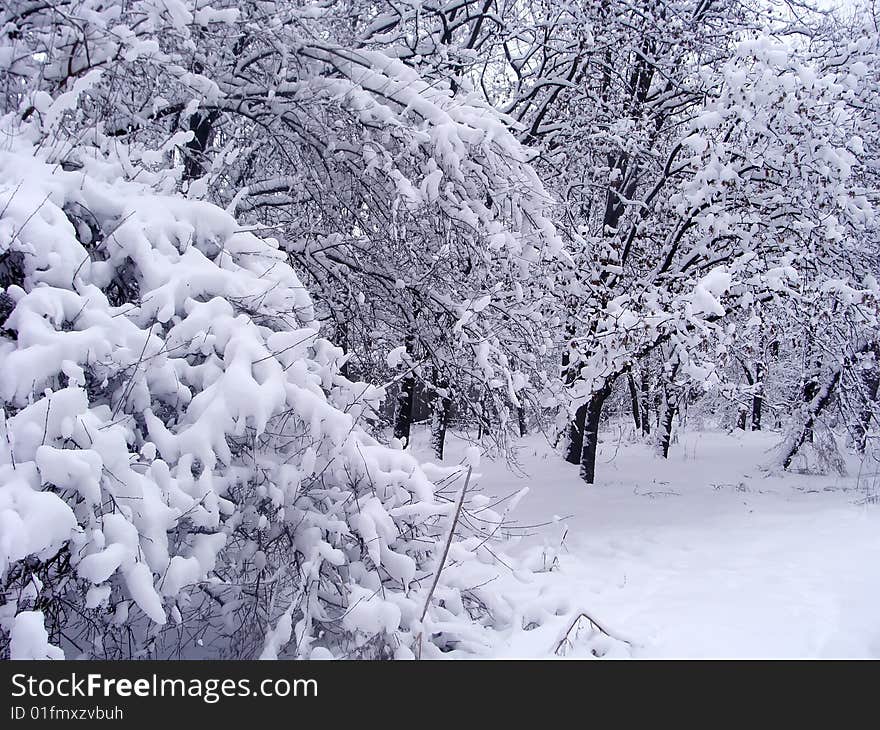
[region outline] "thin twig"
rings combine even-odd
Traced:
[[[423,622],[427,613],[433,594],[439,582],[440,576],[444,566],[459,519],[466,494],[472,474],[473,467],[469,465],[463,487],[461,491],[452,522],[447,538],[442,555],[431,586],[426,598],[420,618],[420,622]],[[419,658],[421,655],[421,651],[422,633],[419,633]]]
[[[575,618],[558,643],[554,652],[557,656],[566,642],[571,643],[569,639],[570,634],[577,626],[582,619],[586,619],[592,627],[609,638],[622,642],[630,646],[633,646],[628,640],[615,636],[602,627],[598,622],[585,612],[580,612]]]

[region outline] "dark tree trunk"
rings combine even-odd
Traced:
[[[491,414],[488,403],[488,394],[487,392],[480,398],[478,418],[478,431],[477,438],[480,439],[490,430],[491,424]]]
[[[445,440],[451,409],[451,399],[445,394],[445,390],[448,386],[448,381],[444,380],[440,382],[440,387],[444,392],[444,394],[435,394],[432,400],[432,412],[431,439],[432,447],[435,457],[439,460],[443,459],[445,444]]]
[[[756,362],[754,374],[746,363],[740,360],[744,373],[752,395],[750,420],[745,406],[740,410],[738,423],[738,427],[742,430],[746,430],[749,419],[751,431],[761,430],[761,423],[764,386],[763,380],[765,371],[763,362]]]
[[[661,428],[660,439],[659,444],[661,453],[664,458],[668,458],[669,449],[671,444],[672,429],[674,418],[676,411],[676,407],[674,399],[667,398]]]
[[[415,380],[414,376],[410,374],[403,379],[398,397],[398,407],[395,416],[394,433],[394,437],[398,439],[403,443],[404,447],[408,446],[410,441],[415,384]]]
[[[651,428],[650,419],[650,395],[648,379],[644,371],[641,375],[641,387],[642,401],[641,420],[642,434],[646,436],[650,435]]]
[[[855,358],[851,356],[844,359],[843,363],[830,373],[820,386],[819,375],[813,374],[804,386],[804,393],[805,403],[803,409],[803,423],[799,430],[791,434],[783,444],[780,461],[784,469],[788,469],[794,457],[802,445],[812,438],[816,419],[832,401],[834,391],[842,377],[844,370],[853,367]],[[861,347],[856,353],[860,355],[870,351],[876,352],[880,343],[873,341]],[[818,372],[819,362],[814,365],[814,373]]]
[[[664,407],[662,421],[659,425],[660,430],[658,444],[660,452],[664,459],[668,457],[669,450],[671,443],[673,423],[678,403],[681,397],[681,392],[680,387],[675,384],[675,378],[681,363],[676,363],[673,367],[663,388],[664,399]]]
[[[865,454],[867,446],[867,439],[873,414],[872,404],[876,402],[880,388],[880,372],[875,369],[871,369],[862,376],[863,385],[865,390],[865,406],[860,413],[858,421],[854,428],[854,439],[855,445],[859,453]]]
[[[758,361],[755,366],[754,388],[755,388],[752,400],[751,421],[751,431],[757,431],[761,430],[761,423],[764,387],[764,364]]]
[[[819,386],[817,378],[811,378],[804,384],[803,391],[803,400],[808,408],[819,392]],[[813,443],[814,434],[813,430],[814,424],[814,418],[807,418],[804,429],[803,439],[798,445],[798,449],[802,443],[807,442]]]
[[[628,385],[631,401],[632,414],[635,428],[636,431],[640,431],[642,427],[641,424],[641,417],[638,392],[633,374],[630,371],[627,376]]]
[[[525,437],[528,433],[527,422],[525,408],[521,405],[517,407],[517,416],[519,432],[520,437]]]
[[[802,401],[804,410],[809,411],[813,402],[819,393],[820,387],[820,379],[822,367],[820,358],[812,355],[808,360],[809,364],[806,370],[802,390]],[[801,442],[797,448],[804,442],[813,442],[813,434],[814,418],[807,418],[805,422],[805,430]],[[806,338],[808,351],[812,353],[815,349],[813,343],[814,336],[812,331],[807,331]]]
[[[335,343],[338,346],[342,348],[344,353],[349,354],[350,348],[348,338],[348,326],[347,322],[338,322],[336,326]],[[348,360],[346,360],[340,368],[340,374],[348,379],[350,370]]]
[[[193,138],[186,143],[184,158],[184,179],[190,182],[201,177],[207,172],[207,168],[205,155],[213,128],[214,124],[219,117],[219,112],[213,111],[206,114],[199,112],[194,113],[189,119],[189,131],[193,131]]]
[[[598,442],[598,435],[603,405],[612,389],[609,382],[602,390],[594,394],[585,407],[585,424],[582,433],[582,449],[580,461],[580,476],[586,483],[591,484],[595,483],[596,458]]]
[[[578,407],[575,416],[569,424],[566,450],[564,458],[569,463],[577,465],[581,463],[581,458],[583,450],[584,438],[584,431],[587,413],[587,404]]]
[[[783,468],[788,469],[794,457],[802,445],[812,439],[816,419],[831,401],[834,389],[838,384],[842,374],[842,368],[837,368],[828,378],[824,385],[820,388],[818,381],[814,380],[809,383],[813,386],[810,390],[813,394],[812,399],[806,404],[805,409],[803,425],[800,430],[792,435],[788,440],[781,461]]]
[[[579,464],[583,442],[583,432],[586,410],[583,406],[576,411],[574,418],[569,421],[566,436],[566,447],[564,458],[568,463]],[[570,387],[577,380],[577,368],[572,363],[572,356],[575,332],[574,324],[570,321],[566,326],[566,333],[570,347],[562,354],[562,373],[565,384]]]
[[[394,431],[394,437],[400,440],[405,447],[409,446],[414,403],[415,377],[410,369],[407,375],[403,378],[398,396],[398,406],[395,414]],[[414,339],[411,335],[405,338],[406,353],[412,354],[414,347]]]
[[[660,430],[663,413],[663,395],[662,388],[658,386],[654,388],[653,397],[653,404],[655,416],[655,428]]]
[[[866,408],[860,415],[859,420],[852,429],[853,437],[853,442],[859,454],[865,454],[867,447],[867,441],[872,413],[870,409]]]

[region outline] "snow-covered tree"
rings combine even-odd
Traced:
[[[2,12],[4,104],[0,183],[2,433],[0,453],[1,646],[13,656],[332,656],[405,657],[481,651],[487,631],[511,618],[509,608],[486,588],[500,517],[480,503],[480,528],[468,534],[451,522],[463,475],[461,468],[424,470],[408,453],[382,446],[363,430],[366,414],[378,409],[384,390],[343,376],[347,353],[320,336],[318,316],[337,301],[359,302],[358,277],[371,281],[371,298],[407,291],[437,317],[452,317],[443,348],[470,351],[495,389],[515,384],[499,345],[477,323],[481,311],[524,300],[514,280],[557,243],[541,187],[517,143],[485,107],[457,103],[392,57],[340,46],[329,35],[338,21],[323,10],[262,1],[220,8],[173,0],[108,4],[92,0],[8,5]],[[456,274],[440,243],[473,255],[472,274],[423,287]],[[407,309],[393,299],[372,306],[399,319],[373,326],[399,332]],[[343,268],[321,280],[305,264],[326,267],[338,254]],[[274,219],[265,210],[280,206],[289,212]],[[316,287],[317,308],[303,280]],[[411,331],[427,337],[419,319]]]
[[[796,289],[804,276],[820,292],[825,281],[845,277],[856,287],[871,270],[864,255],[866,232],[875,220],[862,170],[874,154],[864,147],[876,126],[875,111],[864,103],[876,90],[875,39],[868,27],[846,35],[824,31],[822,16],[807,15],[796,24],[785,12],[775,14],[760,4],[720,1],[661,0],[642,4],[613,1],[561,7],[535,4],[519,18],[524,27],[499,40],[505,67],[489,94],[520,123],[522,137],[539,149],[538,169],[560,201],[559,228],[566,233],[574,263],[558,268],[559,312],[565,323],[557,338],[562,358],[562,378],[548,381],[548,392],[563,405],[559,427],[567,431],[566,459],[579,465],[587,482],[595,478],[595,453],[602,408],[615,380],[652,355],[662,354],[662,378],[707,383],[719,377],[706,344],[736,314],[755,311]]]
[[[517,401],[532,364],[530,356],[542,341],[534,322],[540,309],[532,269],[559,253],[561,243],[548,216],[550,200],[521,146],[499,115],[477,96],[455,95],[447,83],[420,77],[420,65],[406,64],[387,43],[368,43],[349,27],[345,9],[280,2],[220,3],[206,8],[195,2],[131,3],[122,14],[83,0],[72,5],[81,16],[90,10],[99,36],[100,23],[124,22],[131,32],[104,34],[105,51],[96,58],[89,25],[71,21],[64,29],[65,68],[81,69],[76,76],[110,79],[94,90],[95,113],[113,139],[154,149],[179,147],[184,167],[182,185],[190,198],[207,198],[235,212],[242,221],[272,226],[316,301],[318,319],[333,323],[335,339],[350,356],[346,368],[377,380],[418,379],[466,403],[475,391],[499,404]],[[407,356],[390,358],[405,367],[388,366],[387,356],[400,347]],[[373,13],[364,6],[363,21]]]

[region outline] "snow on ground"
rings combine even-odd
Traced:
[[[766,473],[761,467],[781,437],[772,433],[685,432],[664,462],[647,444],[609,437],[600,445],[597,484],[588,486],[578,478],[577,468],[562,461],[540,435],[520,440],[517,450],[520,475],[502,460],[482,459],[479,484],[486,493],[500,497],[528,486],[529,492],[508,519],[525,534],[510,552],[541,571],[528,581],[510,571],[498,582],[530,630],[512,632],[492,653],[502,657],[584,656],[591,653],[612,657],[880,657],[880,504],[867,498],[875,487],[854,462],[848,477]],[[582,619],[570,634],[571,641],[559,643],[582,611],[617,640],[610,640]],[[460,461],[466,442],[451,438],[445,463]],[[424,460],[431,458],[421,433],[414,446]]]

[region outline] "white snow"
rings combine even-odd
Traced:
[[[874,483],[858,477],[858,464],[851,465],[851,477],[766,473],[760,468],[781,436],[773,433],[685,432],[665,461],[644,442],[628,443],[627,428],[610,426],[599,451],[599,482],[589,487],[578,478],[577,467],[564,463],[540,435],[519,442],[516,461],[526,476],[513,473],[503,461],[482,459],[479,488],[496,500],[529,485],[529,491],[506,519],[522,542],[512,552],[538,573],[525,580],[508,572],[498,587],[523,617],[523,625],[540,624],[528,631],[512,631],[488,653],[496,657],[553,657],[562,638],[582,611],[615,638],[610,640],[582,619],[573,648],[565,644],[558,654],[651,657],[880,657],[880,623],[876,620],[880,596],[880,505],[870,503]],[[467,443],[451,438],[444,462],[459,462]]]
[[[498,4],[456,21],[462,3],[384,9],[366,4],[243,3],[218,10],[202,0],[73,3],[75,22],[47,2],[1,12],[0,63],[0,435],[0,657],[158,658],[188,656],[285,658],[880,656],[877,468],[853,454],[875,448],[880,414],[880,263],[876,206],[880,46],[874,33],[853,32],[841,16],[805,13],[793,42],[785,8],[758,19],[713,7],[683,35],[677,3],[575,3],[561,16],[552,3]],[[541,437],[513,438],[530,420],[556,436],[570,433],[570,417],[606,401],[596,484],[587,486]],[[635,422],[653,416],[676,436],[669,456],[618,418],[628,394]],[[464,421],[480,425],[479,444],[450,435],[445,464],[430,463],[446,433]],[[785,434],[685,430],[705,420],[745,428],[748,417]],[[560,32],[604,47],[602,55],[542,43]],[[663,79],[644,76],[645,45],[655,48]],[[420,425],[410,438],[409,422],[428,415],[433,423],[432,450]],[[347,16],[366,18],[354,40]],[[490,71],[479,80],[461,66]],[[451,21],[473,27],[450,35]]]
[[[64,654],[61,649],[50,644],[44,624],[44,617],[42,611],[22,611],[15,616],[10,634],[10,658],[14,660],[29,660],[64,659]]]
[[[719,267],[711,271],[697,283],[691,297],[691,301],[694,313],[704,313],[719,316],[724,316],[725,310],[718,300],[730,287],[732,283],[732,276]]]

